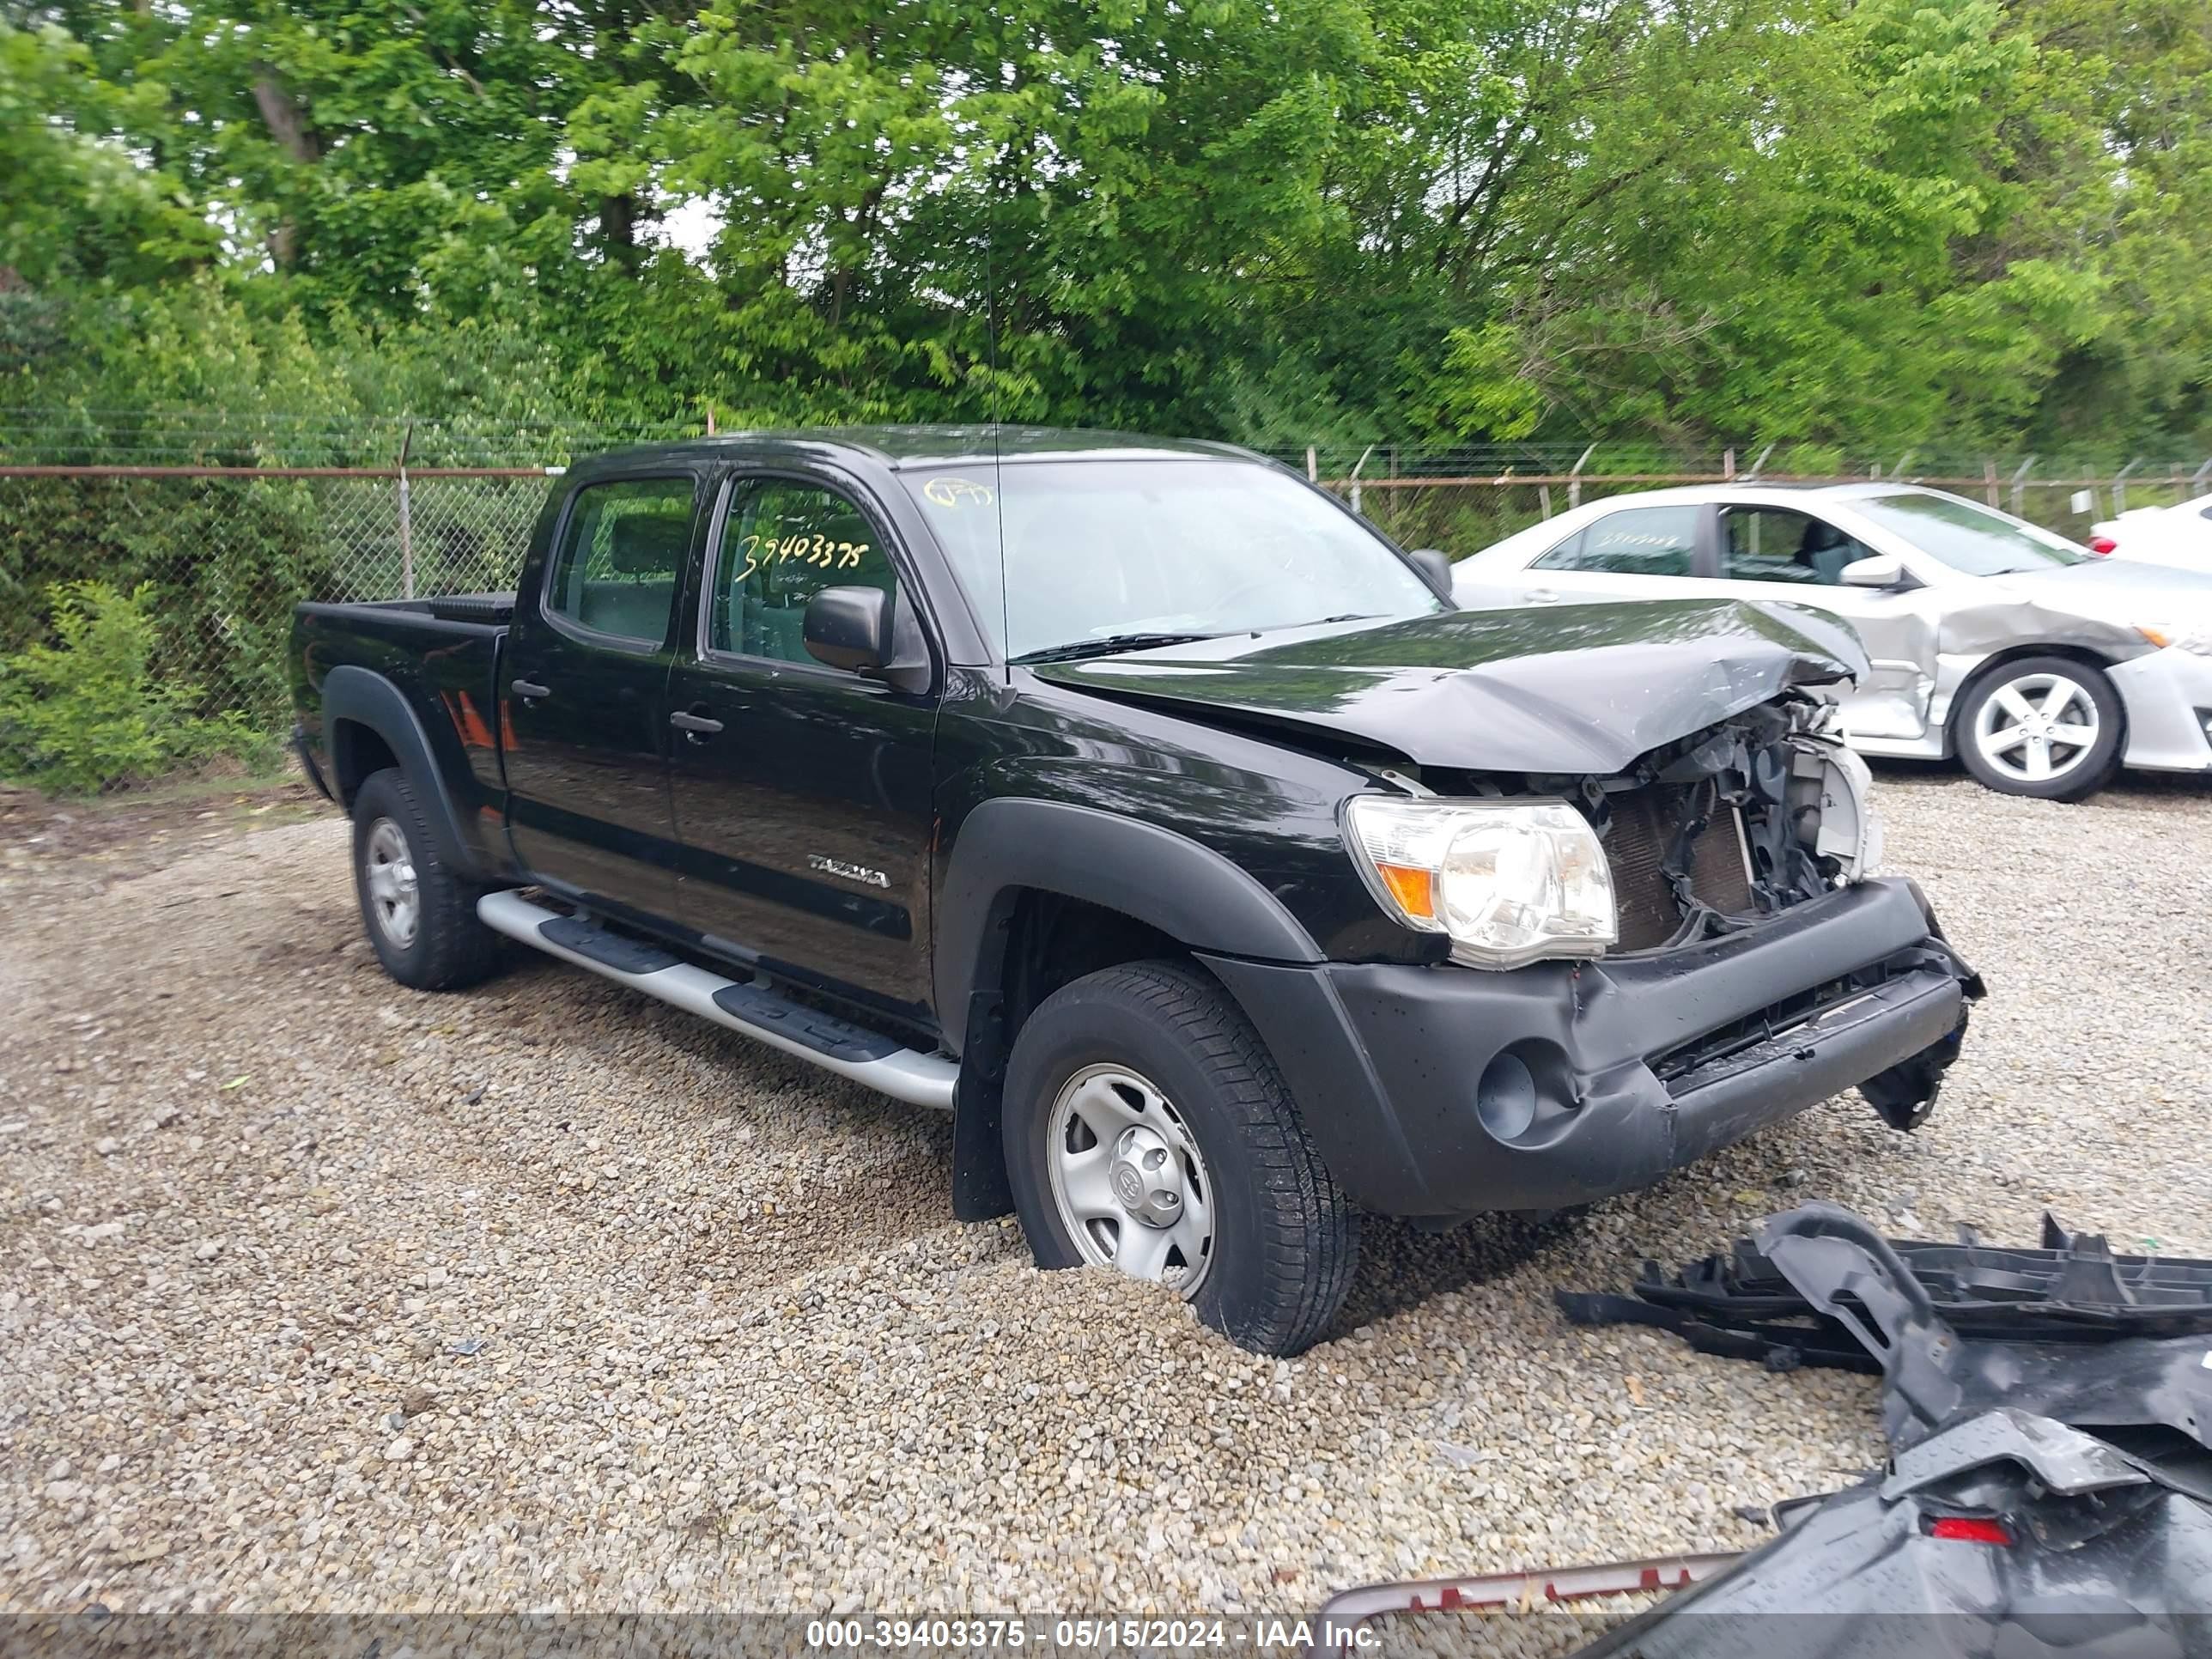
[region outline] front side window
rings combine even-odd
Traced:
[[[1858,559],[1871,556],[1871,550],[1824,520],[1791,510],[1759,507],[1726,508],[1722,516],[1722,574],[1730,580],[1826,585],[1840,585],[1844,568]]]
[[[1853,509],[1950,568],[1974,576],[1996,576],[2090,562],[2094,556],[2057,536],[1964,500],[1931,494],[1904,493],[1853,501]]]
[[[589,630],[636,643],[658,644],[665,641],[690,542],[694,508],[694,483],[689,477],[624,480],[587,485],[579,490],[569,508],[550,569],[546,602],[547,611]]]
[[[1701,509],[1694,505],[1620,510],[1600,518],[1535,561],[1535,568],[1686,578],[1691,574]]]
[[[1115,459],[1079,461],[1034,460],[986,461],[903,472],[900,476],[956,567],[980,622],[1011,659],[1139,635],[1209,636],[1359,617],[1402,618],[1434,614],[1444,606],[1424,580],[1376,532],[1305,484],[1265,464],[1225,459]]]
[[[794,662],[814,662],[804,646],[804,612],[813,596],[827,587],[877,586],[897,599],[896,571],[869,522],[848,498],[823,485],[791,480],[762,479],[743,484],[723,532],[708,612],[708,647],[716,652]]]

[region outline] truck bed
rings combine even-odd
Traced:
[[[515,600],[513,593],[483,592],[375,602],[302,603],[295,610],[289,663],[305,757],[313,772],[343,797],[364,764],[343,738],[326,730],[325,688],[332,674],[360,670],[405,706],[404,712],[386,709],[386,722],[411,726],[428,753],[422,774],[434,773],[452,793],[465,858],[484,871],[506,865],[500,661]]]

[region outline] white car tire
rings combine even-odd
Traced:
[[[1969,773],[1992,790],[2029,798],[2067,801],[2081,800],[2106,785],[2119,769],[2124,733],[2124,709],[2110,678],[2100,669],[2073,657],[2039,655],[2010,659],[1979,673],[1962,694],[1953,725],[1955,749]]]

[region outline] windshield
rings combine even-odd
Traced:
[[[1962,573],[1980,576],[2002,575],[2092,562],[2094,556],[2057,536],[1957,498],[1924,494],[1900,494],[1853,501],[1856,512],[1907,539],[1913,546]]]
[[[1200,635],[1262,630],[1343,617],[1413,617],[1444,608],[1426,583],[1370,529],[1307,487],[1266,465],[1228,459],[1024,461],[917,471],[899,475],[952,558],[988,630],[1008,659],[1127,635]],[[1005,594],[999,592],[1002,535]]]

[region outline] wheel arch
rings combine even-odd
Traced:
[[[1982,659],[1961,680],[1950,700],[1945,714],[1944,734],[1948,750],[1954,757],[1961,751],[1962,720],[1978,690],[1990,677],[2013,664],[2033,658],[2052,657],[2067,659],[2106,675],[2120,659],[2077,641],[2040,640],[2009,644]],[[2121,749],[2124,751],[2127,733],[2125,702],[2114,688],[2121,720]]]
[[[1008,798],[983,802],[962,821],[935,908],[940,921],[933,975],[939,1017],[950,1046],[962,1051],[974,996],[1003,990],[1012,924],[1021,906],[1038,895],[1086,904],[1140,925],[1186,950],[1290,962],[1320,962],[1324,955],[1302,925],[1265,886],[1224,854],[1183,835],[1141,820],[1070,803]]]
[[[962,822],[935,909],[939,922],[933,976],[939,1017],[947,1044],[963,1059],[955,1107],[952,1200],[962,1219],[981,1219],[1012,1210],[1000,1123],[1006,1065],[1024,1014],[1060,982],[1127,961],[1206,952],[1276,961],[1320,962],[1324,956],[1304,928],[1257,879],[1215,850],[1160,826],[1077,805],[1006,797],[981,804]]]
[[[363,780],[386,766],[396,766],[406,775],[435,839],[437,854],[455,870],[477,874],[480,864],[462,830],[460,813],[422,722],[399,687],[385,677],[357,665],[344,665],[331,669],[322,686],[322,714],[332,772],[331,784],[341,805],[349,811]]]

